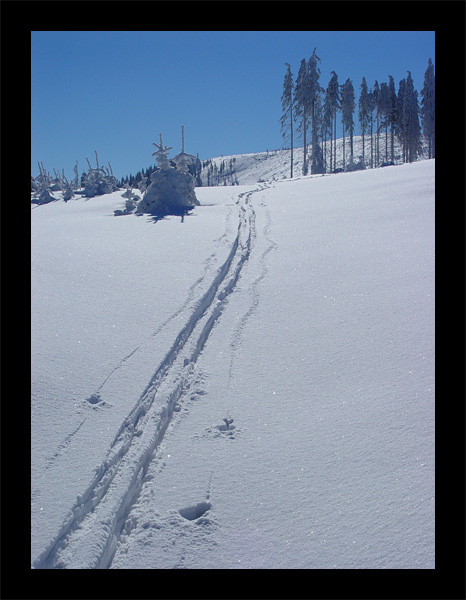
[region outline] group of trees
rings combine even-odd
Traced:
[[[206,186],[231,185],[238,185],[238,181],[236,173],[236,158],[232,157],[228,161],[222,160],[219,166],[210,159],[202,162],[202,170],[206,170]]]
[[[354,168],[353,141],[355,128],[354,117],[356,106],[355,92],[352,81],[348,78],[344,84],[339,84],[337,74],[333,70],[326,89],[320,85],[320,60],[315,49],[308,61],[302,59],[295,82],[289,64],[285,63],[286,69],[281,100],[283,112],[280,121],[283,139],[291,145],[291,177],[293,177],[293,152],[295,132],[300,132],[303,140],[303,174],[314,173],[336,172],[337,168],[337,115],[341,119],[343,146],[342,170]],[[421,128],[428,147],[428,158],[435,158],[435,79],[433,62],[429,59],[420,101],[410,73],[400,82],[396,93],[394,78],[390,75],[388,83],[376,81],[370,90],[364,76],[360,88],[357,117],[359,121],[362,140],[362,155],[358,168],[375,167],[382,163],[395,162],[395,137],[400,147],[403,163],[416,161],[421,148]],[[385,136],[385,149],[383,157],[380,145],[380,134]],[[349,138],[349,158],[347,163],[345,152],[347,135]],[[370,155],[368,149],[366,157],[366,141],[370,138]],[[310,134],[310,158],[308,154],[308,134]]]
[[[131,174],[127,175],[121,179],[121,186],[138,187],[151,180],[151,175],[158,170],[158,166],[154,165],[138,171],[135,175]],[[202,164],[198,157],[196,160],[187,164],[188,171],[195,179],[197,188],[203,185],[200,177],[202,169]],[[175,161],[169,159],[170,166],[176,167]]]

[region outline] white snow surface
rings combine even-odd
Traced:
[[[195,189],[201,205],[183,219],[171,216],[155,223],[148,215],[113,217],[113,211],[125,206],[120,191],[104,196],[32,207],[32,437],[31,560],[33,568],[265,568],[348,569],[377,568],[434,569],[434,540],[434,212],[435,160],[343,174]]]

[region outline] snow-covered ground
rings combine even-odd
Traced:
[[[245,184],[266,181],[275,181],[290,178],[291,172],[291,151],[282,149],[241,155],[221,156],[210,159],[211,166],[217,168],[217,178],[212,174],[212,182],[221,185],[225,182],[229,185],[234,183]],[[364,155],[364,161],[369,169],[372,156],[373,164],[379,166],[383,163],[391,161],[391,143],[390,136],[386,139],[382,132],[379,136],[379,149],[378,162],[376,158],[376,135],[373,136],[371,153],[371,137],[366,135],[363,143],[362,136],[353,136],[353,162],[358,163]],[[349,136],[344,140],[339,137],[334,145],[336,150],[336,168],[340,170],[343,166],[343,156],[345,155],[344,165],[348,167],[350,160],[350,145]],[[303,147],[295,147],[293,151],[293,177],[301,176],[304,157]],[[396,137],[394,143],[394,164],[402,164],[402,150]],[[330,141],[320,144],[327,160],[327,170],[330,171]],[[428,157],[428,145],[424,139],[419,155],[420,159]],[[208,185],[208,165],[206,164],[201,173],[202,185]],[[312,146],[308,146],[307,153],[308,162]],[[230,163],[234,171],[230,175]],[[221,172],[222,163],[225,170]],[[331,169],[336,169],[333,163]]]
[[[434,568],[434,160],[380,169],[279,181],[263,176],[264,181],[229,187],[196,188],[200,205],[186,218],[170,217],[155,223],[148,215],[113,217],[113,211],[125,206],[120,191],[104,196],[32,207],[32,565],[36,568]]]

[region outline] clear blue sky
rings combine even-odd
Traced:
[[[363,75],[371,88],[375,80],[388,83],[388,75],[393,75],[396,86],[411,71],[416,90],[421,91],[429,57],[435,62],[435,31],[325,31],[219,31],[32,31],[31,36],[31,173],[38,176],[37,160],[41,160],[49,171],[64,169],[70,179],[77,159],[80,174],[87,169],[86,156],[94,166],[96,149],[102,164],[111,163],[115,175],[120,178],[155,163],[153,142],[158,142],[162,132],[164,144],[174,147],[169,156],[173,156],[181,150],[181,125],[185,125],[185,150],[204,159],[216,156],[280,149],[283,144],[280,131],[281,99],[286,62],[290,63],[295,79],[302,58],[308,59],[316,46],[321,70],[320,84],[326,89],[332,69],[336,72],[341,85],[349,77],[353,83],[357,102]]]

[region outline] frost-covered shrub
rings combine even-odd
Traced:
[[[188,173],[182,173],[175,169],[170,168],[165,170],[155,171],[151,176],[152,183],[147,189],[143,198],[138,204],[136,213],[163,214],[169,214],[184,209],[191,208],[200,204],[196,197],[195,190],[195,179]]]
[[[181,171],[171,167],[168,157],[168,151],[172,148],[163,145],[162,135],[160,133],[160,144],[153,144],[157,149],[153,155],[155,155],[160,169],[151,174],[151,182],[137,208],[137,213],[147,213],[156,215],[165,214],[175,214],[200,204],[196,197],[195,190],[195,181],[192,175],[187,172],[186,160],[181,160]]]
[[[97,168],[92,168],[88,159],[86,157],[89,167],[89,172],[86,178],[83,178],[84,194],[87,198],[110,193],[118,189],[117,181],[113,174],[109,163],[110,170],[105,167],[100,167],[98,159],[97,151],[95,151],[96,157]]]

